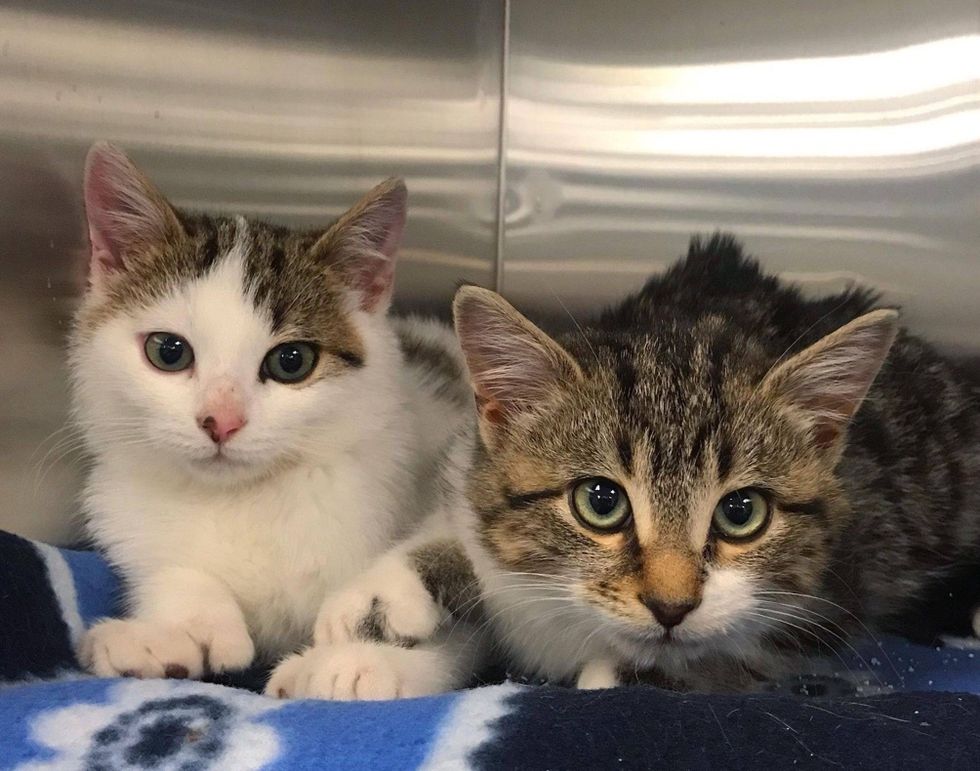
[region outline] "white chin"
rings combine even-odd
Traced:
[[[267,471],[269,464],[253,462],[240,457],[233,453],[222,453],[200,457],[186,458],[186,466],[192,475],[207,479],[223,479],[230,478],[239,479],[261,475]]]

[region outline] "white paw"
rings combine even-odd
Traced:
[[[321,607],[314,628],[314,644],[334,644],[375,638],[391,642],[408,641],[418,642],[430,639],[446,617],[446,613],[432,598],[414,571],[399,563],[381,563],[342,589],[328,596]]]
[[[96,675],[103,677],[118,677],[159,678],[166,677],[199,679],[206,671],[215,672],[243,668],[254,659],[254,646],[244,626],[221,626],[211,623],[173,625],[134,619],[111,619],[100,622],[90,629],[82,640],[79,653],[82,664]]]
[[[605,659],[596,659],[586,663],[580,673],[576,684],[576,688],[588,690],[612,688],[619,685],[617,667],[613,661]]]
[[[377,700],[418,697],[443,692],[452,688],[452,673],[438,654],[430,650],[402,648],[381,643],[355,642],[329,646],[315,646],[285,659],[275,668],[264,693],[275,698],[310,698],[347,701],[362,700]]]

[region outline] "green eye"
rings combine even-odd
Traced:
[[[609,479],[598,477],[579,482],[572,490],[570,495],[571,505],[575,516],[586,526],[595,530],[610,532],[620,529],[629,521],[631,514],[631,507],[627,496],[622,487]]]
[[[180,336],[167,332],[155,332],[148,335],[144,344],[145,355],[150,363],[159,370],[173,372],[184,370],[191,366],[194,360],[193,350],[188,342]]]
[[[297,383],[307,378],[312,372],[318,361],[318,351],[312,344],[304,342],[288,342],[276,346],[267,353],[260,369],[260,378],[264,380],[269,378],[282,383]]]
[[[757,535],[769,522],[770,507],[766,498],[757,489],[745,488],[730,492],[721,499],[714,510],[713,525],[720,536],[730,540],[742,540]]]

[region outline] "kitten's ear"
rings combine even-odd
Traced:
[[[90,276],[93,286],[99,286],[107,273],[126,269],[128,258],[147,248],[173,239],[183,232],[174,210],[158,190],[121,150],[106,142],[93,144],[86,158],[84,180],[84,200],[91,247]]]
[[[775,368],[764,380],[763,387],[769,394],[794,412],[809,425],[814,440],[821,449],[840,453],[845,429],[866,395],[887,355],[898,331],[898,315],[897,311],[884,309],[870,312],[850,322]]]
[[[385,312],[390,304],[393,289],[396,257],[406,223],[407,189],[402,179],[391,178],[378,185],[342,216],[320,239],[314,247],[314,251],[324,256],[358,295],[361,309],[370,312]]]
[[[497,293],[474,286],[463,286],[456,294],[453,307],[456,332],[467,362],[481,420],[481,428],[503,426],[519,416],[531,414],[563,387],[580,379],[582,375],[579,365],[562,347],[518,312]]]

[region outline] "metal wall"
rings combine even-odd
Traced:
[[[79,194],[84,153],[93,140],[105,137],[122,145],[179,206],[248,213],[290,224],[326,224],[378,181],[392,174],[405,175],[410,191],[410,218],[398,276],[398,299],[404,305],[446,307],[458,281],[494,282],[503,6],[495,2],[371,2],[275,3],[253,0],[82,2],[32,0],[0,6],[0,377],[0,526],[58,541],[68,537],[79,473],[77,445],[63,427],[66,415],[64,336],[78,293],[84,234]]]
[[[503,291],[523,304],[581,313],[598,303],[613,301],[685,250],[689,234],[722,228],[733,231],[766,263],[820,293],[853,281],[871,283],[905,306],[910,324],[943,343],[980,352],[980,187],[977,180],[980,157],[980,6],[976,0],[807,0],[622,0],[618,2],[523,0],[511,4],[506,147],[506,236],[502,269]]]
[[[0,526],[56,541],[68,538],[80,463],[65,423],[64,334],[78,295],[84,235],[80,205],[81,167],[87,145],[103,137],[123,145],[180,206],[243,212],[303,226],[328,221],[384,175],[404,174],[410,187],[410,221],[399,275],[398,302],[443,311],[458,280],[499,286],[526,310],[578,315],[619,297],[683,251],[690,233],[724,228],[736,232],[764,262],[820,293],[856,280],[878,286],[907,308],[911,323],[948,347],[980,353],[979,264],[980,14],[975,0],[863,0],[859,2],[772,0],[524,0],[307,2],[134,0],[101,2],[31,0],[0,4],[0,450]]]

